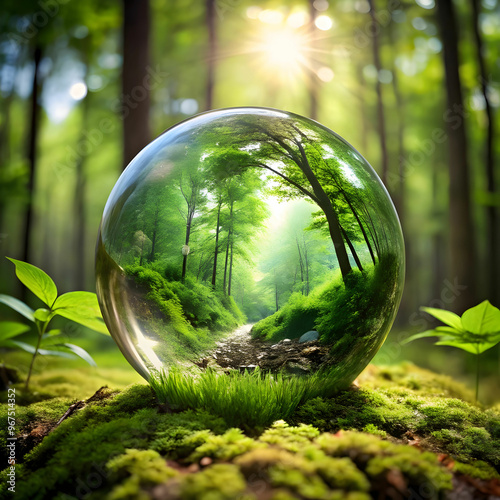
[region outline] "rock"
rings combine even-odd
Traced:
[[[309,373],[310,371],[310,366],[307,360],[301,360],[299,361],[288,361],[285,366],[285,369],[288,373],[298,375],[305,375]]]
[[[283,345],[290,344],[292,342],[291,339],[283,339],[280,343],[281,344],[285,344]]]
[[[303,334],[299,339],[299,343],[309,342],[318,340],[319,338],[319,332],[312,330]]]

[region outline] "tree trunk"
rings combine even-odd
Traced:
[[[218,249],[219,238],[220,226],[220,215],[222,200],[219,200],[217,214],[217,219],[216,234],[214,254],[213,269],[212,275],[212,279],[211,283],[213,288],[215,289],[217,272]]]
[[[190,218],[188,213],[188,219],[186,225],[186,229],[185,246],[188,246],[189,244],[191,229],[191,224],[192,218]],[[181,280],[184,281],[186,275],[187,269],[187,259],[188,255],[187,254],[183,255],[182,271]]]
[[[345,230],[341,227],[342,232],[345,240],[347,243],[358,268],[362,273],[364,270],[361,263],[354,246],[350,240]]]
[[[303,295],[305,294],[304,283],[304,267],[303,262],[302,255],[299,242],[297,237],[296,236],[296,240],[299,257],[300,271],[300,275],[301,279],[302,287],[301,291]]]
[[[231,237],[230,252],[230,259],[229,268],[228,287],[228,296],[232,295],[231,294],[232,273],[233,265],[233,241]]]
[[[207,60],[207,70],[206,93],[206,101],[205,106],[206,110],[211,110],[213,107],[213,98],[215,83],[216,48],[216,23],[215,0],[206,0],[206,23],[208,31]]]
[[[33,58],[34,64],[34,69],[31,92],[30,107],[30,117],[29,121],[30,125],[28,143],[29,176],[27,189],[28,193],[28,200],[25,217],[24,235],[21,259],[27,262],[31,262],[31,243],[33,214],[34,212],[33,207],[35,191],[35,179],[37,164],[37,152],[39,132],[40,110],[39,97],[41,85],[39,77],[39,68],[42,57],[42,49],[40,45],[35,45]]]
[[[302,159],[300,167],[311,185],[320,207],[323,211],[328,222],[330,235],[332,239],[340,269],[343,277],[347,276],[352,270],[347,253],[341,231],[337,215],[328,196],[322,187],[312,170],[307,159],[305,152],[301,143],[298,144]]]
[[[471,208],[469,186],[469,172],[467,156],[467,142],[463,110],[464,110],[459,72],[458,37],[454,8],[452,0],[437,0],[437,17],[442,36],[446,85],[447,109],[445,116],[448,130],[449,164],[450,241],[450,279],[466,289],[457,290],[456,300],[450,305],[454,311],[462,313],[466,309],[474,305],[475,299],[475,241],[471,215]]]
[[[383,183],[387,186],[388,172],[389,166],[387,146],[384,107],[382,89],[382,85],[379,79],[381,69],[381,64],[379,46],[379,26],[376,19],[375,0],[368,0],[369,6],[370,7],[369,11],[371,19],[372,33],[371,31],[373,58],[375,67],[377,71],[376,89],[377,99],[377,123],[381,154],[381,178]]]
[[[227,274],[229,255],[230,245],[232,237],[232,233],[233,227],[232,229],[233,220],[232,222],[233,210],[233,206],[234,202],[232,199],[230,206],[230,211],[228,236],[226,249],[225,262],[224,272],[223,285],[223,291],[225,295],[226,293],[227,278]]]
[[[278,312],[279,308],[279,300],[278,287],[276,271],[275,269],[274,273],[275,277],[275,302],[276,312]]]
[[[303,235],[304,251],[304,257],[306,281],[306,287],[305,294],[307,297],[310,291],[309,276],[309,268],[308,255],[307,248],[304,236]]]
[[[122,83],[123,101],[121,105],[123,117],[123,168],[151,141],[149,118],[151,77],[148,72],[149,68],[149,47],[150,11],[149,0],[123,0],[123,54]]]
[[[153,224],[152,243],[151,253],[150,254],[149,260],[151,263],[154,259],[155,252],[156,248],[156,244],[158,228],[159,211],[160,207],[159,206],[159,202],[157,202],[155,212],[155,216]]]
[[[473,15],[473,27],[476,46],[476,55],[481,83],[481,89],[485,105],[485,112],[487,120],[487,134],[485,144],[485,170],[487,182],[487,190],[493,197],[496,187],[494,165],[495,165],[494,152],[495,121],[491,104],[488,93],[488,73],[484,56],[484,45],[479,24],[480,8],[480,4],[479,0],[471,0]],[[494,302],[500,301],[500,291],[497,285],[500,279],[499,272],[499,260],[498,241],[499,235],[497,207],[493,204],[486,206],[487,234],[487,247],[486,260],[489,266],[487,274],[487,296]]]

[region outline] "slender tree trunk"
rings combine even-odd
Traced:
[[[488,92],[488,73],[484,53],[484,45],[479,23],[480,9],[480,4],[479,0],[471,0],[473,16],[473,27],[476,46],[476,60],[477,58],[482,93],[485,104],[485,112],[487,120],[487,132],[485,144],[485,170],[487,182],[487,192],[494,196],[496,186],[494,165],[495,167],[494,148],[495,126],[494,114]],[[486,207],[487,233],[487,251],[486,258],[489,268],[487,274],[488,297],[493,301],[500,299],[500,292],[498,286],[499,278],[499,255],[498,244],[499,232],[497,207],[491,204]]]
[[[122,104],[123,116],[123,168],[150,142],[151,138],[149,120],[150,98],[150,89],[153,82],[150,73],[149,56],[150,9],[149,0],[123,0],[123,53],[122,84],[123,100]]]
[[[186,227],[185,246],[188,247],[190,238],[191,228],[192,217],[190,217],[188,213],[188,219],[186,225]],[[183,257],[182,269],[181,280],[184,281],[186,275],[187,269],[187,259],[188,255],[186,253]]]
[[[212,279],[211,283],[213,288],[215,289],[217,272],[218,249],[219,242],[220,222],[220,214],[222,202],[223,201],[219,200],[217,214],[217,219],[216,234],[214,254],[213,269],[212,275]]]
[[[379,26],[376,19],[375,0],[368,0],[369,6],[370,7],[369,11],[371,19],[372,33],[371,31],[373,58],[375,67],[377,71],[376,89],[377,99],[377,123],[379,138],[381,153],[381,178],[384,184],[387,185],[389,166],[388,154],[386,136],[386,130],[382,86],[379,78],[380,72],[382,68],[381,65],[379,45]]]
[[[39,97],[41,85],[39,75],[39,68],[42,57],[42,49],[40,45],[35,45],[33,58],[34,64],[34,69],[31,92],[30,107],[30,117],[29,121],[30,125],[28,144],[29,177],[27,189],[28,193],[28,200],[25,217],[24,235],[22,251],[22,259],[26,262],[31,262],[31,245],[33,216],[34,212],[33,208],[35,192],[35,180],[37,165],[37,153],[39,133],[40,111]]]
[[[469,186],[469,170],[467,156],[467,142],[461,84],[459,72],[458,35],[454,8],[452,0],[437,0],[437,17],[441,32],[443,46],[447,104],[446,119],[448,131],[449,161],[450,242],[450,279],[467,288],[461,290],[451,306],[456,312],[462,312],[473,305],[475,301],[475,240],[472,222]]]
[[[300,164],[300,167],[311,185],[320,207],[323,211],[328,222],[330,235],[332,239],[343,278],[352,271],[351,267],[345,246],[338,218],[329,198],[310,167],[308,160],[302,145],[298,143],[299,148],[302,160]]]
[[[341,227],[344,238],[347,243],[358,268],[362,273],[364,270],[361,263],[354,246],[350,240],[345,230]]]
[[[158,230],[159,214],[159,202],[157,202],[156,206],[154,219],[153,224],[152,242],[152,246],[150,255],[149,260],[151,263],[154,259],[156,248],[157,234]]]
[[[228,264],[229,258],[230,242],[231,244],[232,235],[233,227],[232,229],[233,219],[232,221],[233,213],[233,206],[234,202],[232,199],[230,206],[230,211],[228,236],[226,249],[225,262],[224,273],[223,284],[223,288],[224,294],[226,294],[227,276]]]
[[[279,302],[278,285],[276,271],[277,270],[274,270],[275,280],[275,301],[276,313],[279,309]]]
[[[232,275],[233,265],[233,238],[231,238],[230,251],[230,259],[229,268],[228,287],[228,296],[232,295],[231,294]]]
[[[216,49],[217,51],[216,42],[216,23],[215,0],[206,0],[206,23],[208,31],[207,62],[206,100],[206,104],[205,105],[207,111],[213,108],[213,100],[215,81]]]
[[[310,291],[309,276],[309,270],[308,253],[305,239],[303,236],[304,250],[304,257],[306,281],[306,295],[307,297]]]
[[[376,260],[373,251],[372,247],[365,229],[355,208],[351,202],[344,189],[341,188],[340,184],[337,184],[341,192],[356,220],[360,228],[368,248],[371,257],[374,265],[376,264]]]
[[[296,240],[299,257],[300,272],[301,282],[301,292],[304,296],[305,293],[304,284],[304,267],[303,262],[302,255],[299,242],[297,237],[296,236]]]

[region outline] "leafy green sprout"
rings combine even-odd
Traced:
[[[30,365],[25,385],[27,391],[37,355],[51,355],[74,359],[76,355],[95,367],[95,362],[87,351],[76,345],[64,342],[61,340],[62,331],[58,329],[49,329],[50,322],[56,316],[61,316],[94,330],[107,335],[109,334],[101,315],[96,295],[90,292],[82,291],[75,291],[59,295],[54,281],[42,270],[35,266],[28,263],[7,257],[15,266],[15,271],[18,278],[25,286],[47,306],[34,310],[19,299],[8,295],[0,294],[0,302],[6,305],[36,325],[37,337],[36,346],[15,339],[19,336],[31,330],[31,326],[25,323],[10,321],[0,321],[0,348],[7,348],[20,349],[32,354]]]
[[[441,309],[426,307],[422,307],[421,310],[428,313],[447,325],[442,326],[416,334],[406,339],[405,344],[421,338],[438,337],[437,345],[450,346],[458,348],[477,356],[475,390],[476,401],[478,400],[479,382],[480,354],[500,343],[500,310],[492,305],[489,301],[485,300],[478,305],[465,311],[461,317],[452,312]]]

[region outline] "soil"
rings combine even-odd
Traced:
[[[330,359],[328,347],[320,345],[318,341],[301,342],[297,339],[284,339],[277,343],[272,343],[252,338],[251,333],[252,324],[246,324],[234,331],[229,337],[217,343],[217,348],[196,363],[201,369],[212,368],[221,368],[227,371],[234,369],[243,371],[254,371],[257,367],[266,372],[273,372],[284,371],[293,374],[307,374],[327,365]]]

